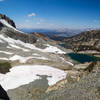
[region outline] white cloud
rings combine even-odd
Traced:
[[[30,13],[32,14],[28,14],[28,17],[32,17],[37,15],[34,13]]]
[[[0,2],[3,2],[5,0],[0,0]]]

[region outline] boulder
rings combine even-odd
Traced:
[[[1,85],[0,86],[0,100],[10,100],[8,96],[6,91],[3,89]]]

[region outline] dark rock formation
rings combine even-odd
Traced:
[[[6,92],[2,87],[0,84],[0,100],[10,100]]]
[[[25,34],[17,30],[12,29],[8,27],[5,27],[5,24],[4,26],[1,22],[0,25],[0,34],[3,34],[17,40],[20,40],[26,43],[31,43],[31,44],[35,43],[37,39],[36,36],[35,36],[32,34]],[[0,19],[4,19],[11,25],[16,28],[14,21],[12,20],[8,17],[6,15],[0,14]]]
[[[14,22],[12,21],[14,20],[12,20],[8,17],[6,15],[0,14],[0,19],[4,19],[12,26],[16,28],[16,26]]]
[[[4,28],[4,26],[0,21],[0,30],[1,30],[3,26]]]
[[[25,34],[18,31],[15,31],[11,29],[7,28],[8,29],[4,29],[4,32],[0,34],[3,34],[7,36],[16,40],[20,40],[26,43],[31,43],[32,44],[36,42],[37,38],[32,34]]]

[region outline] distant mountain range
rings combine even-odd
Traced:
[[[43,34],[51,38],[51,39],[58,40],[62,40],[66,37],[70,37],[80,33],[86,30],[87,29],[70,29],[66,28],[64,29],[20,29],[21,31],[30,33],[33,32],[38,32]]]
[[[66,28],[62,29],[63,28],[59,29],[18,29],[26,33],[32,33],[37,32],[45,35],[46,36],[47,36],[52,39],[57,41],[61,41],[65,39],[67,38],[65,37],[71,37],[81,33],[87,31],[93,30],[93,28],[81,29],[72,29]],[[96,29],[95,28],[95,30],[96,30]]]

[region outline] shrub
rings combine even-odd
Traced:
[[[10,67],[11,69],[11,64],[9,62],[5,61],[0,61],[0,73],[6,74],[5,73],[9,72]]]

